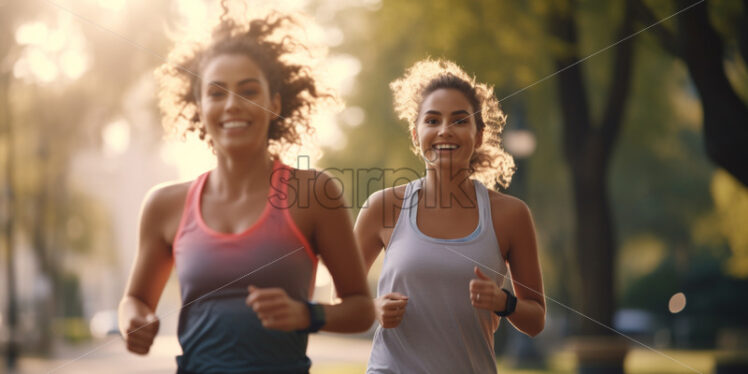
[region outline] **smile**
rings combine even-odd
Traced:
[[[247,127],[251,124],[250,123],[246,121],[226,121],[228,122],[223,122],[220,126],[225,129],[230,129]]]
[[[454,150],[459,148],[459,145],[453,144],[436,144],[432,146],[433,149],[438,150]]]

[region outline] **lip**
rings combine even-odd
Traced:
[[[219,125],[222,130],[227,131],[236,131],[245,129],[251,126],[252,124],[253,123],[249,120],[241,119],[231,119],[219,122]],[[243,122],[247,124],[246,126],[231,127],[227,128],[223,125],[231,122]]]
[[[460,145],[455,143],[436,143],[431,146],[432,151],[433,150],[439,152],[449,152],[458,150],[460,147]],[[436,147],[440,145],[448,145],[455,146],[455,148],[449,149],[437,149]]]

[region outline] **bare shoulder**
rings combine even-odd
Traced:
[[[322,172],[315,169],[299,169],[291,167],[290,168],[292,173],[294,177],[301,179],[312,179],[316,178],[325,173]]]
[[[510,259],[515,247],[520,248],[526,247],[528,240],[534,243],[535,231],[530,209],[525,202],[513,196],[494,191],[489,191],[489,195],[491,204],[491,213],[494,229],[502,252],[502,256],[506,259]]]
[[[401,209],[404,197],[406,185],[397,185],[399,186],[390,187],[374,192],[367,200],[367,205],[378,208],[394,208]]]
[[[343,189],[346,188],[338,180],[326,172],[313,169],[299,169],[291,168],[293,184],[297,187],[296,191],[288,191],[299,195],[294,198],[308,201],[312,208],[342,208],[345,204],[344,198],[345,194]]]
[[[343,186],[339,180],[325,171],[320,171],[313,169],[292,169],[293,177],[298,180],[299,189],[299,193],[309,193],[316,197],[316,202],[328,207],[341,205],[343,197],[349,195],[344,193],[343,188],[351,186]],[[380,209],[384,208],[391,209],[391,208],[400,209],[406,185],[404,184],[397,186],[383,189],[375,192],[367,198],[362,210],[368,207],[376,207]]]
[[[152,210],[163,211],[178,207],[181,209],[186,199],[187,194],[192,183],[192,181],[187,182],[165,183],[155,186],[149,190],[145,199],[144,206],[144,210]]]
[[[166,183],[157,185],[150,190],[147,195],[142,206],[141,219],[142,230],[146,230],[160,236],[169,244],[176,234],[181,217],[188,192],[192,182],[188,182]]]
[[[494,227],[499,238],[500,242],[506,240],[512,241],[513,238],[525,236],[534,231],[530,210],[525,202],[513,196],[494,191],[489,191],[489,195],[491,204],[491,214]]]
[[[525,218],[530,216],[530,210],[526,203],[520,199],[516,197],[492,190],[489,190],[489,197],[491,205],[492,215],[493,219],[506,219],[515,220]]]
[[[377,191],[370,195],[359,214],[360,216],[374,218],[366,221],[379,222],[382,228],[394,228],[398,217],[402,208],[406,185],[401,185],[387,188]]]

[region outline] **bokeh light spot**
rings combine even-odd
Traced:
[[[686,304],[686,298],[683,292],[678,292],[671,297],[669,301],[668,307],[670,312],[674,314],[681,312],[685,308]]]

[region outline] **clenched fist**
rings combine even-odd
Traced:
[[[383,328],[393,328],[399,325],[405,313],[408,300],[407,296],[395,292],[383,295],[375,300],[375,310],[377,319]]]
[[[289,331],[302,330],[308,328],[310,324],[309,312],[307,306],[303,303],[290,298],[282,288],[258,288],[253,286],[249,286],[249,295],[245,301],[247,305],[253,309],[265,328],[284,331]]]
[[[493,311],[499,311],[505,309],[506,299],[506,295],[496,283],[494,280],[482,273],[480,269],[477,266],[473,269],[478,279],[471,279],[469,287],[470,297],[473,307]]]
[[[144,317],[138,316],[131,318],[123,336],[128,350],[134,353],[142,355],[147,354],[159,329],[159,320],[152,312]]]

